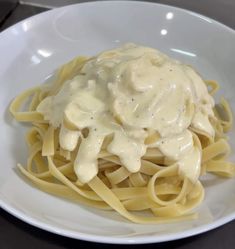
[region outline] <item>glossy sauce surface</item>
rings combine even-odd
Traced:
[[[145,154],[148,147],[157,148],[168,158],[179,164],[179,172],[187,177],[192,181],[196,181],[200,173],[201,154],[199,146],[194,141],[190,127],[213,138],[214,132],[209,119],[213,114],[214,101],[208,93],[206,85],[201,78],[191,67],[174,60],[154,49],[132,44],[128,44],[120,48],[103,52],[87,61],[78,75],[71,80],[64,83],[57,95],[45,98],[36,109],[55,127],[61,126],[59,140],[61,147],[69,151],[74,151],[80,136],[81,142],[74,164],[74,168],[79,180],[83,183],[90,181],[98,172],[97,158],[106,135],[112,135],[112,139],[105,150],[118,156],[124,167],[131,172],[138,172],[141,165],[141,157]],[[151,131],[155,132],[159,138],[151,144],[145,142]],[[83,137],[81,131],[85,128],[89,129],[88,137]],[[66,124],[76,129],[65,128]]]

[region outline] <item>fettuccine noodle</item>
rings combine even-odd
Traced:
[[[231,177],[235,176],[235,165],[227,160],[230,150],[225,133],[229,131],[232,126],[232,113],[226,100],[222,98],[219,108],[213,106],[213,113],[208,114],[210,124],[212,128],[207,132],[195,124],[189,123],[183,131],[177,131],[176,134],[184,134],[176,141],[191,141],[191,149],[185,152],[184,156],[174,157],[169,154],[169,147],[164,150],[164,145],[159,145],[158,141],[169,143],[169,130],[162,135],[154,126],[139,129],[144,132],[143,137],[136,138],[132,141],[138,141],[142,149],[135,152],[132,148],[133,143],[125,147],[125,138],[119,130],[114,132],[105,132],[102,136],[98,134],[95,138],[90,136],[93,134],[92,125],[81,127],[72,119],[78,112],[70,113],[63,106],[62,102],[57,103],[67,116],[62,116],[60,120],[53,121],[47,112],[52,101],[66,90],[66,85],[76,76],[83,77],[87,73],[83,66],[89,70],[89,64],[95,58],[78,57],[59,68],[53,83],[40,86],[27,90],[15,98],[10,106],[10,111],[17,121],[30,123],[31,127],[26,136],[29,152],[27,163],[24,167],[18,163],[19,170],[24,175],[40,189],[48,193],[100,209],[117,211],[122,216],[133,222],[144,224],[196,218],[196,214],[191,211],[204,200],[204,189],[198,176],[210,172],[220,176]],[[122,139],[119,145],[124,148],[129,156],[124,157],[123,151],[119,153],[110,144],[117,139],[119,134]],[[219,87],[216,81],[205,81],[210,95],[214,95]],[[191,103],[186,106],[185,113],[192,117],[196,111],[195,104]],[[121,114],[115,117],[115,124],[125,127],[130,127],[130,123],[125,126],[123,122],[129,122],[129,119],[123,120]],[[196,163],[194,169],[189,169],[188,162],[194,158],[199,161],[199,169]],[[141,81],[138,85],[134,85],[139,92],[148,91],[146,86]],[[107,54],[102,54],[105,60],[117,56],[115,50]],[[136,215],[131,211],[150,211],[153,215]],[[89,96],[85,94],[85,98],[78,101],[84,101],[85,105],[91,105],[92,99],[85,103]],[[140,158],[139,164],[133,160],[130,164],[132,154]],[[91,153],[93,158],[86,161],[85,155]],[[99,108],[104,108],[96,99],[95,106]],[[21,110],[26,102],[30,102],[25,110]],[[127,111],[128,107],[124,107],[127,117],[131,117]],[[88,80],[92,90],[94,82]],[[88,117],[93,120],[93,115]],[[94,166],[89,168],[89,163]],[[99,146],[95,142],[99,140]],[[175,139],[172,143],[174,148]],[[62,135],[66,133],[68,137]],[[128,138],[132,139],[132,134]],[[91,143],[86,143],[90,139]],[[190,154],[189,158],[185,154]],[[70,105],[69,101],[66,106]]]

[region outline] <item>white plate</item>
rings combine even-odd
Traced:
[[[74,5],[52,10],[25,20],[4,31],[0,36],[0,89],[1,131],[0,156],[1,160],[0,169],[0,206],[15,216],[33,225],[54,233],[74,238],[97,242],[120,243],[145,243],[167,241],[194,235],[217,227],[235,218],[235,179],[230,180],[213,177],[208,178],[203,181],[206,191],[206,196],[205,200],[198,210],[200,219],[193,221],[189,221],[165,225],[143,225],[133,224],[123,219],[115,213],[100,211],[60,199],[42,192],[31,185],[18,175],[15,169],[16,162],[26,162],[27,152],[24,140],[24,130],[21,125],[14,123],[7,110],[10,100],[23,90],[43,82],[47,76],[61,64],[78,55],[93,55],[102,50],[118,46],[127,42],[133,42],[157,48],[171,56],[194,66],[205,78],[217,80],[221,85],[220,95],[226,96],[235,110],[234,86],[235,42],[235,32],[222,24],[201,15],[173,7],[150,3],[119,1],[113,2],[96,2]],[[230,142],[235,150],[235,132],[230,137]],[[235,156],[231,157],[235,162]]]

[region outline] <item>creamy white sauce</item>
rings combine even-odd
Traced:
[[[78,131],[74,131],[69,129],[67,129],[62,123],[59,135],[59,142],[61,146],[64,150],[72,151],[76,148],[80,134],[82,134]]]
[[[107,147],[107,151],[119,157],[123,165],[131,172],[138,172],[141,165],[141,158],[145,153],[148,147],[157,148],[167,157],[179,164],[179,172],[196,182],[200,172],[201,154],[200,149],[193,141],[192,132],[188,129],[191,127],[213,138],[214,130],[208,119],[214,115],[212,110],[214,102],[201,78],[192,68],[166,56],[157,50],[132,44],[128,44],[117,49],[106,51],[87,61],[80,73],[73,79],[64,83],[57,95],[45,98],[36,109],[55,127],[61,126],[59,141],[62,148],[70,151],[74,150],[77,145],[82,129],[87,128],[89,132],[88,136],[82,139],[74,165],[75,171],[79,180],[84,183],[88,182],[98,173],[97,157],[106,136],[112,134],[113,138]],[[155,130],[161,136],[155,143],[146,145],[144,141],[148,135],[148,130]],[[64,126],[64,122],[77,129],[70,130]]]
[[[176,161],[181,159],[182,158],[191,151],[194,145],[192,134],[190,131],[186,130],[181,133],[173,136],[159,139],[155,144],[152,144],[148,147],[158,147],[158,148],[162,153],[163,154],[171,160],[172,160]]]

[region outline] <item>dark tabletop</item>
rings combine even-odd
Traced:
[[[66,248],[70,249],[79,248],[98,248],[99,245],[103,249],[112,247],[112,245],[99,244],[75,240],[52,234],[27,224],[12,216],[0,208],[0,249],[19,249],[23,248],[44,249],[61,249]],[[149,248],[169,248],[173,249],[177,248],[194,249],[215,249],[219,248],[228,249],[235,249],[235,220],[225,225],[203,234],[180,240],[164,243],[144,245],[126,246],[122,245],[122,247]],[[235,0],[158,0],[153,2],[158,2],[176,6],[195,11],[215,19],[235,29]],[[8,27],[21,20],[33,15],[47,10],[46,8],[38,7],[17,3],[17,0],[12,0],[8,1],[0,0],[0,31]],[[56,3],[60,2],[64,2],[60,0]]]

